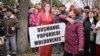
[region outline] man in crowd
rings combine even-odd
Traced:
[[[18,21],[16,17],[14,16],[12,12],[14,12],[9,8],[8,7],[4,17],[5,28],[6,42],[7,54],[10,54],[12,56],[16,56],[16,51],[17,53],[16,46],[16,30],[18,26]]]

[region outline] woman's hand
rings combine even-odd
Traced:
[[[63,15],[59,15],[59,17],[62,19],[64,19],[68,16],[61,14]]]
[[[71,18],[66,18],[66,20],[72,24],[75,23],[75,22],[76,21]]]
[[[62,19],[64,19],[72,24],[75,23],[75,19],[74,21],[73,19],[68,17],[65,15],[60,15],[58,16]]]

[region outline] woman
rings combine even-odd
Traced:
[[[52,14],[51,13],[51,8],[50,4],[45,4],[44,7],[44,12],[41,12],[39,16],[39,25],[44,25],[53,24],[54,22],[54,18]],[[40,50],[40,56],[51,56],[52,49],[52,45],[48,45],[44,46],[41,46],[39,50]]]
[[[73,10],[74,8],[75,10],[75,6],[73,5],[71,5],[69,9],[69,12]]]
[[[32,15],[31,13],[29,17],[30,22],[29,22],[31,26],[37,26],[38,25],[38,21],[39,17],[38,18],[39,10],[38,8],[34,8]]]
[[[79,19],[77,17],[79,14],[77,9],[74,9],[69,12],[69,17],[66,17],[65,21],[66,20],[67,20],[66,24],[66,28],[65,39],[64,52],[64,56],[79,56],[80,52],[84,51],[83,50],[84,43],[84,39],[83,26],[82,22],[78,22],[77,20]],[[72,19],[76,22],[73,23],[70,23],[70,20],[67,19]]]
[[[100,56],[100,16],[99,19],[98,23],[97,23],[95,28],[96,30],[97,35],[96,38],[96,56]]]
[[[38,16],[39,12],[39,8],[34,8],[33,13],[32,11],[29,17],[29,26],[32,27],[37,26],[38,25],[38,21],[39,17]],[[32,50],[36,56],[38,55],[38,48],[32,48]]]
[[[69,12],[69,16],[64,19],[65,21],[66,19],[66,28],[65,39],[64,52],[64,56],[79,56],[80,53],[83,52],[84,43],[84,39],[83,26],[82,22],[79,21],[77,17],[78,15],[79,17],[79,13],[77,9],[74,9]],[[74,21],[72,24],[70,20],[74,20]],[[63,18],[66,16],[59,16]]]
[[[94,12],[93,11],[89,11],[88,18],[85,19],[83,23],[84,25],[84,29],[85,43],[84,50],[85,56],[95,56],[95,41],[96,35],[94,31],[96,23],[97,23],[97,19],[95,18],[94,17]]]

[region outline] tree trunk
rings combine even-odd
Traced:
[[[5,0],[0,0],[0,2],[3,2]]]
[[[19,26],[18,35],[17,42],[18,52],[21,53],[27,50],[28,46],[28,31],[27,33],[28,26],[27,28],[28,20],[28,15],[27,11],[28,13],[29,1],[27,0],[19,0],[19,15],[18,13],[19,17],[18,15],[19,22]]]

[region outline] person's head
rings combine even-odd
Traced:
[[[39,6],[38,5],[34,5],[34,8],[39,8]]]
[[[75,6],[73,5],[71,5],[69,9],[70,12],[71,10],[75,9]]]
[[[88,12],[87,13],[90,11],[90,7],[89,6],[85,6],[84,8],[84,12]]]
[[[65,9],[65,5],[60,5],[59,9],[62,11],[66,10]]]
[[[89,11],[88,16],[90,17],[88,18],[93,18],[94,16],[94,11]]]
[[[58,8],[56,9],[55,9],[54,13],[55,15],[59,15],[61,12]]]
[[[55,14],[55,9],[56,11],[55,7],[52,7],[51,12],[53,14]]]
[[[93,8],[93,11],[98,13],[99,11],[100,10],[96,7],[97,8]]]
[[[13,9],[7,9],[6,14],[7,16],[11,16],[13,11],[11,10]]]
[[[34,8],[30,8],[28,12],[30,14],[32,14],[34,10]]]
[[[34,8],[34,10],[33,11],[35,15],[39,14],[40,10],[39,8]]]
[[[75,17],[79,16],[79,11],[76,9],[74,9],[69,12],[69,16],[73,18],[74,17]]]
[[[86,17],[85,18],[87,17],[87,13],[86,12],[82,12],[82,17]]]
[[[80,13],[80,15],[83,11],[83,9],[82,8],[78,8],[78,9]]]
[[[51,5],[49,3],[45,3],[44,6],[43,10],[44,8],[44,12],[48,12],[51,13]]]
[[[99,15],[99,13],[98,12],[94,12],[94,17],[96,17],[96,19]]]
[[[3,12],[7,11],[8,6],[7,8],[7,6],[3,6],[2,10]]]
[[[16,9],[17,7],[17,5],[15,3],[13,6],[13,9]]]

